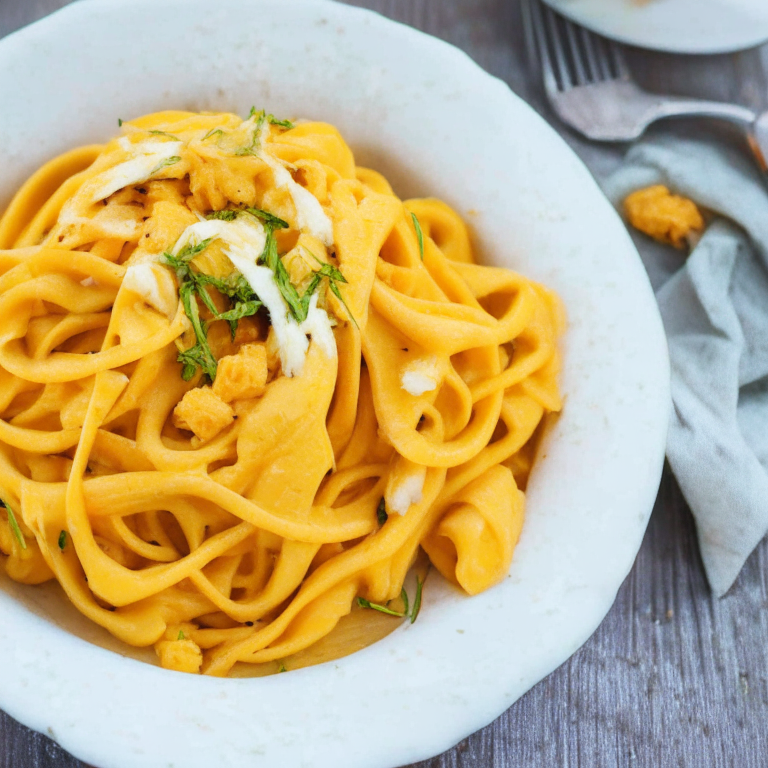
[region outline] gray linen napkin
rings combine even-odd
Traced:
[[[656,294],[667,334],[671,359],[673,404],[667,450],[668,460],[695,518],[701,554],[713,592],[721,597],[732,585],[749,555],[768,530],[768,187],[750,158],[721,142],[661,135],[632,147],[620,169],[602,181],[605,192],[620,211],[624,197],[635,189],[659,183],[719,214],[686,261],[684,254],[633,233]]]

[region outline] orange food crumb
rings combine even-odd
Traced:
[[[701,232],[704,227],[704,218],[694,202],[681,196],[673,195],[667,187],[662,185],[657,185],[632,192],[624,201],[624,207],[627,218],[632,226],[658,241],[672,245],[680,250],[690,243],[691,238]]]
[[[234,412],[231,407],[212,391],[211,387],[205,387],[189,390],[173,410],[173,423],[177,428],[191,431],[202,441],[210,440],[234,421]]]
[[[194,674],[200,673],[203,659],[200,647],[190,639],[178,639],[176,640],[163,640],[155,644],[155,649],[162,667],[167,669]]]
[[[226,403],[238,400],[254,398],[263,394],[268,378],[267,348],[262,344],[246,344],[241,347],[237,354],[225,356],[219,360],[216,378],[213,387],[213,392]]]

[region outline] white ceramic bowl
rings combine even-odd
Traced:
[[[53,591],[2,583],[0,602],[0,708],[31,727],[47,733],[80,758],[102,768],[206,768],[224,766],[390,768],[438,754],[496,717],[534,684],[564,661],[588,638],[609,609],[639,546],[659,483],[669,404],[667,347],[650,285],[625,229],[580,161],[530,108],[453,47],[368,12],[319,0],[84,0],[0,42],[0,209],[24,178],[56,152],[114,135],[117,120],[164,108],[227,109],[247,114],[252,103],[278,114],[325,119],[338,125],[360,160],[386,173],[402,196],[437,195],[468,215],[483,262],[513,267],[558,290],[569,315],[562,382],[566,410],[547,439],[529,488],[527,520],[509,576],[501,585],[471,600],[431,577],[420,619],[373,646],[340,661],[259,680],[209,679],[165,671],[94,644],[109,645],[104,635],[73,615]]]

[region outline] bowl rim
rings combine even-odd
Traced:
[[[437,755],[495,718],[528,689],[563,662],[587,640],[607,613],[640,545],[658,487],[664,456],[669,396],[669,367],[664,334],[653,295],[632,240],[587,170],[552,128],[500,80],[488,74],[456,47],[371,11],[326,0],[257,0],[261,6],[324,17],[421,50],[449,73],[517,117],[527,130],[538,131],[568,173],[583,185],[585,197],[594,201],[598,217],[606,222],[617,251],[638,288],[632,299],[647,320],[648,339],[641,352],[652,364],[644,383],[654,407],[642,432],[642,476],[628,492],[626,536],[603,568],[609,575],[579,594],[581,618],[553,648],[533,649],[524,669],[489,672],[482,657],[473,661],[478,691],[462,690],[463,701],[445,702],[444,659],[420,657],[419,666],[404,653],[436,639],[444,655],[460,653],[440,636],[458,615],[465,619],[467,604],[445,587],[436,590],[435,602],[449,607],[433,611],[432,621],[405,627],[373,646],[344,659],[266,679],[250,680],[201,678],[172,673],[106,651],[58,629],[0,591],[0,605],[6,619],[0,627],[0,673],[8,683],[0,691],[0,705],[12,716],[34,729],[45,732],[78,757],[101,768],[166,765],[159,756],[151,757],[138,744],[140,728],[158,735],[149,719],[164,711],[178,761],[198,766],[212,745],[222,748],[228,726],[243,728],[242,705],[254,707],[266,696],[299,718],[312,715],[312,691],[332,691],[350,698],[332,699],[322,717],[327,721],[344,717],[344,729],[321,734],[313,723],[304,724],[314,733],[311,748],[292,742],[276,746],[255,741],[224,750],[221,764],[240,764],[247,754],[254,765],[310,765],[353,765],[359,768],[389,768]],[[151,0],[79,0],[0,41],[0,72],[7,68],[15,53],[92,22],[91,11],[113,16],[158,6]],[[397,712],[378,713],[360,693],[363,678],[365,693],[394,701],[388,682],[370,679],[371,670],[389,662],[398,665],[393,677],[404,686]],[[402,727],[398,744],[377,745],[373,755],[367,733],[359,733],[359,724],[383,721]],[[200,731],[199,699],[206,698],[217,721],[208,732]],[[197,14],[204,0],[165,0],[161,8],[184,7]],[[500,602],[502,590],[495,590],[481,605],[490,610]],[[247,0],[227,0],[218,6],[241,7]],[[345,758],[333,753],[342,738]],[[435,711],[429,715],[417,710],[428,703]],[[475,643],[488,639],[468,629]],[[121,698],[108,700],[107,691],[119,693]],[[563,585],[558,583],[552,593],[563,594]],[[327,747],[330,757],[316,757]],[[144,702],[145,709],[136,711],[136,702]],[[408,720],[418,721],[419,729],[410,726]],[[195,726],[192,736],[183,728]]]

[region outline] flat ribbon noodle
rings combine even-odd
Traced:
[[[254,110],[246,121],[233,114],[162,111],[124,123],[121,136],[107,143],[74,149],[42,166],[19,191],[0,220],[0,500],[0,557],[10,578],[32,585],[56,578],[76,609],[129,645],[154,646],[163,667],[222,676],[246,667],[258,675],[305,664],[303,652],[329,637],[345,652],[346,622],[367,604],[402,614],[401,594],[413,564],[423,577],[424,552],[442,575],[471,595],[490,588],[507,574],[523,524],[525,488],[548,414],[560,411],[558,340],[564,329],[563,311],[554,293],[512,271],[476,265],[469,230],[455,210],[437,199],[400,201],[383,175],[355,165],[354,155],[334,126],[316,122],[284,123]],[[286,309],[246,304],[243,280],[257,301],[267,301],[228,256],[239,255],[271,270]],[[287,370],[277,326],[301,322],[306,349],[296,371]],[[216,367],[204,369],[195,354],[201,331]],[[208,286],[185,298],[183,285],[196,275]],[[364,644],[380,636],[370,609]]]

